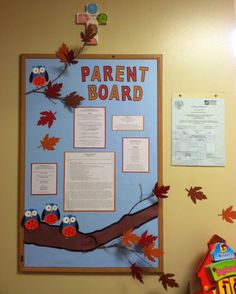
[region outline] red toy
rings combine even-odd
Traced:
[[[234,251],[227,245],[225,240],[215,234],[208,242],[208,250],[206,254],[199,265],[196,271],[196,276],[200,279],[202,291],[194,292],[194,294],[236,294],[236,256]]]

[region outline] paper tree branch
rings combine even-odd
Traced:
[[[158,217],[157,203],[154,204],[135,213],[131,214],[127,214],[122,217],[119,221],[108,226],[100,230],[94,231],[89,233],[85,233],[79,232],[74,238],[66,239],[59,231],[59,226],[50,226],[44,223],[43,223],[34,231],[24,231],[24,244],[32,244],[40,246],[64,249],[71,251],[85,252],[94,250],[99,247],[119,237],[126,231],[132,228],[137,228],[146,223]]]

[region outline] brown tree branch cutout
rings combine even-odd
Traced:
[[[88,233],[77,232],[79,233],[72,238],[66,239],[59,231],[59,226],[50,226],[42,222],[36,231],[24,231],[24,243],[53,248],[64,249],[71,251],[85,252],[94,250],[107,243],[121,236],[126,231],[132,228],[137,228],[150,221],[158,217],[158,204],[156,203],[135,213],[131,214],[127,214],[122,217],[119,221],[112,224],[100,230],[95,231]]]

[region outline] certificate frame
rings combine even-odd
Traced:
[[[76,212],[79,222],[78,238],[85,238],[91,230],[96,234],[110,228],[113,224],[117,224],[128,216],[136,217],[141,212],[146,222],[135,225],[134,229],[139,235],[150,228],[150,233],[157,236],[159,250],[163,251],[163,204],[161,199],[154,205],[149,205],[136,211],[135,202],[139,197],[141,183],[142,187],[141,192],[151,193],[156,181],[159,185],[163,185],[162,134],[162,55],[80,55],[78,59],[81,63],[96,64],[103,66],[123,65],[126,70],[127,66],[131,72],[136,66],[140,81],[130,81],[124,85],[124,95],[120,95],[119,100],[113,97],[109,102],[104,100],[90,101],[86,95],[86,84],[75,84],[75,76],[71,76],[69,67],[67,76],[60,78],[64,88],[74,91],[70,87],[75,87],[77,91],[82,91],[85,98],[80,107],[104,107],[106,115],[105,122],[105,148],[74,148],[74,120],[73,113],[43,98],[34,99],[35,92],[32,97],[26,93],[33,87],[29,82],[29,76],[32,64],[45,64],[51,77],[54,73],[55,68],[61,68],[61,62],[53,54],[23,54],[20,58],[20,142],[19,187],[18,240],[18,270],[23,273],[31,272],[72,273],[130,273],[130,263],[115,259],[115,255],[106,256],[102,263],[91,258],[89,252],[97,252],[89,249],[86,253],[78,252],[81,258],[81,264],[75,264],[71,262],[73,254],[77,254],[73,244],[77,240],[77,236],[73,239],[60,238],[57,231],[60,225],[59,221],[51,226],[41,221],[38,234],[45,237],[48,232],[52,233],[52,238],[47,240],[40,240],[35,232],[28,232],[23,226],[24,213],[27,208],[36,208],[41,214],[45,203],[57,202],[62,216],[68,212],[63,210],[64,194],[64,152],[115,152],[115,203],[115,212],[95,212],[88,211]],[[122,137],[142,137],[149,138],[149,148],[155,148],[148,152],[151,158],[155,152],[155,160],[150,164],[148,173],[127,173],[127,177],[133,176],[131,183],[120,175],[126,176],[122,171]],[[30,195],[28,186],[31,180],[30,169],[32,163],[51,163],[57,165],[57,195]],[[143,130],[123,130],[116,131],[112,129],[112,116],[143,116]],[[47,131],[52,135],[61,139],[54,150],[48,152],[38,147],[35,138],[40,142]],[[38,113],[51,110],[58,115],[54,126],[50,129],[45,126],[37,126]],[[142,269],[151,274],[163,270],[163,256],[159,256],[153,267],[142,265]],[[55,251],[55,255],[58,260],[44,261],[43,252],[49,257],[48,249]],[[155,102],[155,108],[149,101],[145,91],[146,87],[152,89],[155,94],[151,99]],[[117,88],[122,87],[120,83],[125,76],[119,67]],[[116,236],[113,240],[121,240],[124,231],[117,230]],[[133,94],[132,89],[137,85],[138,90],[142,87],[144,91]],[[149,113],[142,113],[140,109],[146,109],[138,105],[147,105]],[[126,193],[133,196],[129,198],[119,198]],[[146,211],[149,207],[153,217],[147,216]],[[115,136],[114,144],[109,137],[111,133]],[[155,73],[149,76],[146,67]],[[127,230],[131,228],[132,221],[128,221]],[[118,150],[113,150],[116,142],[119,146]],[[148,81],[148,87],[144,78],[145,73]],[[34,142],[32,151],[29,141]],[[131,191],[122,191],[123,186]],[[127,92],[127,87],[131,87],[131,92]],[[84,230],[85,225],[89,226]],[[113,101],[115,106],[111,106]]]

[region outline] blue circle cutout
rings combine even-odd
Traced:
[[[88,13],[93,14],[95,14],[96,13],[98,8],[97,5],[98,4],[92,3],[87,5],[87,9]]]

